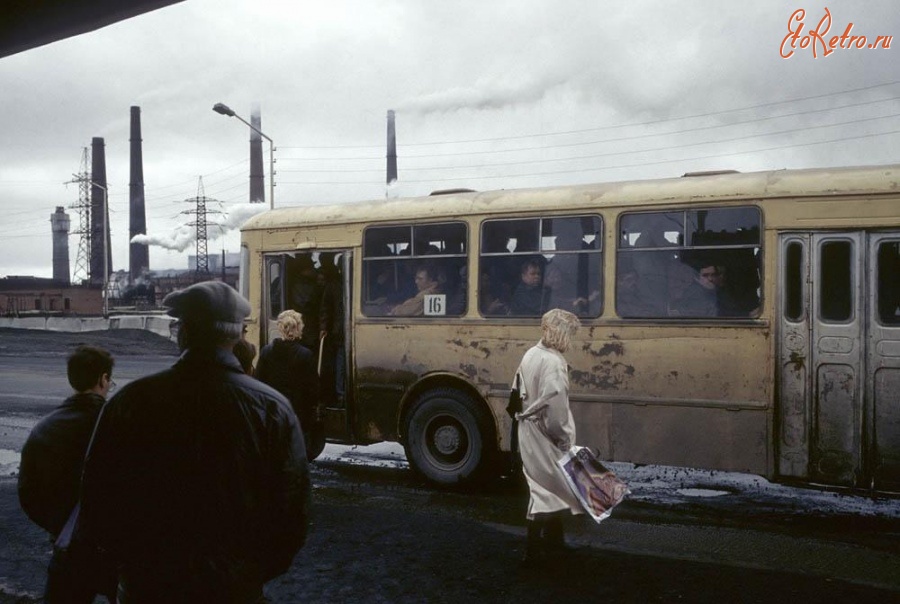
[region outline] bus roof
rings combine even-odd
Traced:
[[[673,178],[534,188],[451,193],[443,195],[288,207],[271,210],[252,217],[241,227],[241,231],[276,229],[293,225],[346,224],[415,219],[441,219],[487,214],[528,211],[527,200],[536,201],[535,211],[548,208],[577,210],[601,207],[629,206],[768,198],[846,195],[900,194],[900,164],[875,166],[762,171],[758,172],[694,174]]]

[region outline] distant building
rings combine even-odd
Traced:
[[[222,268],[222,254],[208,254],[208,269],[212,276],[220,276]],[[240,253],[226,253],[224,254],[225,260],[225,265],[226,269],[239,267],[240,261]],[[197,255],[188,255],[188,262],[189,270],[195,271],[197,266]]]
[[[69,284],[58,280],[27,276],[11,276],[0,279],[0,315],[5,316],[56,315],[101,315],[103,308],[101,289]]]

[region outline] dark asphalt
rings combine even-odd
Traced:
[[[786,569],[782,572],[737,566],[723,556],[722,564],[693,562],[664,555],[623,554],[620,545],[622,526],[636,531],[679,530],[679,535],[702,535],[699,529],[716,530],[715,518],[690,513],[686,524],[671,525],[680,520],[679,514],[623,504],[613,517],[598,526],[572,518],[569,526],[572,536],[591,532],[594,543],[537,571],[523,571],[519,565],[524,539],[524,494],[507,484],[488,492],[464,493],[436,491],[416,483],[406,471],[356,467],[330,462],[315,465],[314,521],[309,540],[287,574],[267,585],[267,593],[274,602],[370,604],[374,602],[409,603],[636,602],[761,603],[845,602],[882,604],[900,600],[900,578],[896,589],[883,589]],[[0,604],[39,602],[48,552],[45,536],[24,518],[15,500],[14,479],[0,479]],[[898,553],[884,551],[883,555],[895,561]],[[811,533],[804,528],[793,539]],[[731,530],[726,522],[718,530]]]

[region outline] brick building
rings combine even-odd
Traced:
[[[0,316],[45,315],[98,315],[102,313],[102,293],[100,288],[69,284],[51,279],[26,276],[11,276],[0,279]]]

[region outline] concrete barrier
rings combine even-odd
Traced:
[[[108,318],[96,317],[0,317],[0,328],[7,328],[41,330],[65,332],[79,332],[100,331],[116,329],[140,329],[147,330],[167,338],[173,339],[172,328],[175,319],[165,315],[121,315]]]
[[[147,316],[144,326],[144,329],[158,334],[173,340],[172,327],[176,320],[176,319],[166,316]]]
[[[48,317],[46,321],[46,330],[65,332],[78,332],[85,331],[83,328],[83,319],[75,317]]]
[[[120,316],[109,318],[110,323],[109,328],[112,329],[144,329],[146,318],[145,316],[139,316],[130,315],[126,316]]]
[[[31,329],[42,330],[46,329],[46,317],[21,317],[10,319],[11,324],[3,325],[5,327],[9,327],[21,329]]]

